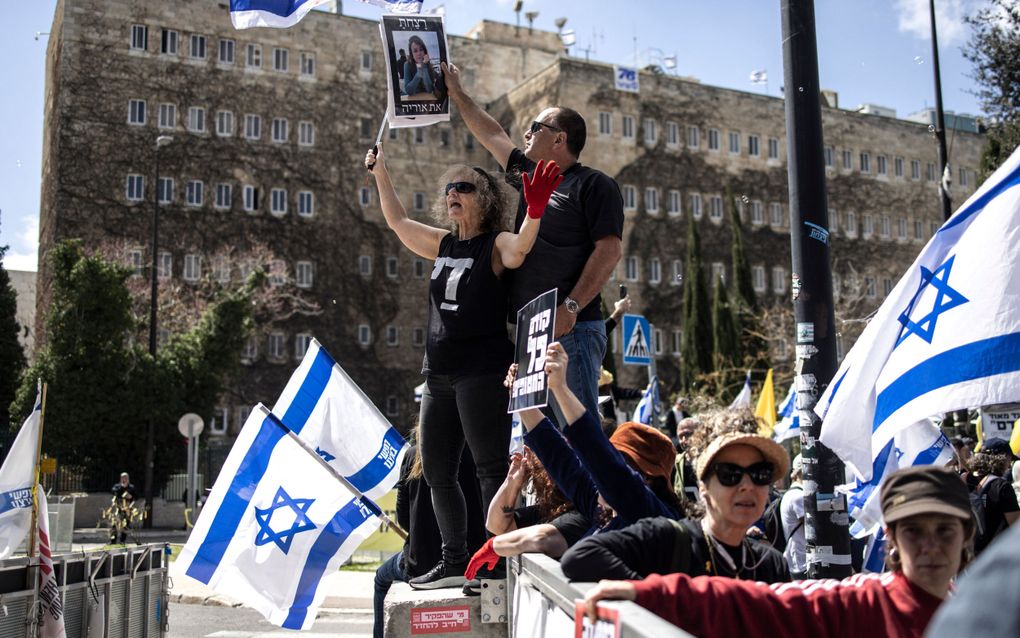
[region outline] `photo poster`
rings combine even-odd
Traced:
[[[398,128],[424,126],[450,120],[450,100],[440,66],[441,61],[449,63],[444,17],[439,15],[388,15],[382,15],[380,27],[387,67],[387,115],[390,128]]]
[[[575,605],[575,638],[619,638],[621,631],[619,609],[596,605],[596,622],[592,624],[586,613],[584,601],[576,600]]]
[[[534,299],[519,310],[517,314],[517,324],[515,358],[517,365],[517,375],[511,389],[508,412],[512,413],[529,408],[540,408],[548,405],[548,386],[544,369],[544,359],[548,345],[554,341],[555,314],[557,305],[557,289],[552,289]]]

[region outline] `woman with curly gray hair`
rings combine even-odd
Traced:
[[[553,190],[563,179],[555,162],[538,165],[532,176],[523,176],[528,215],[517,234],[504,229],[510,207],[501,181],[479,167],[455,166],[443,175],[434,213],[445,228],[434,227],[409,218],[395,191],[380,146],[366,155],[365,164],[376,180],[382,211],[388,225],[410,251],[434,262],[429,289],[428,337],[423,369],[426,379],[420,407],[419,440],[425,480],[432,491],[432,498],[443,543],[441,560],[430,571],[408,582],[417,590],[462,586],[468,561],[466,504],[457,479],[458,465],[465,442],[474,456],[485,512],[507,473],[511,423],[506,410],[509,395],[501,382],[515,351],[507,335],[508,295],[503,279],[504,271],[519,267],[534,244],[545,207]]]

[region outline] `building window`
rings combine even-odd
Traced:
[[[696,126],[689,126],[687,130],[688,133],[687,138],[687,144],[688,148],[696,149],[699,148],[700,142],[700,129]]]
[[[845,231],[848,237],[852,237],[856,236],[857,232],[857,223],[856,214],[852,211],[847,211],[846,216]]]
[[[739,154],[741,149],[740,134],[739,132],[729,132],[728,137],[729,145],[728,143],[729,153],[732,154]]]
[[[389,325],[386,329],[386,345],[390,347],[395,347],[399,345],[399,329],[395,326]]]
[[[759,136],[755,135],[748,135],[748,155],[752,157],[760,157],[760,140]]]
[[[753,225],[759,226],[764,224],[764,215],[762,202],[758,201],[752,201],[750,204],[750,220]]]
[[[845,170],[852,170],[853,167],[852,162],[852,151],[848,149],[842,151],[842,168]]]
[[[254,114],[246,114],[245,119],[245,136],[247,139],[256,140],[260,138],[261,134],[261,116]]]
[[[830,168],[834,167],[834,148],[830,146],[826,146],[824,149],[824,161],[825,167]]]
[[[139,249],[131,249],[127,254],[129,266],[132,268],[132,278],[140,278],[144,273],[144,266],[142,262],[143,252]]]
[[[204,133],[206,129],[205,126],[205,107],[190,107],[188,115],[188,131],[195,133]]]
[[[309,334],[305,333],[300,333],[295,336],[295,342],[294,352],[296,360],[301,360],[307,352],[310,346],[313,337]]]
[[[178,32],[173,30],[163,29],[161,33],[161,53],[165,55],[177,55],[178,51]]]
[[[163,103],[159,105],[159,128],[164,129],[174,129],[176,126],[176,104]]]
[[[872,236],[874,231],[873,224],[873,220],[872,215],[867,213],[862,215],[862,234],[864,238],[868,238]]]
[[[714,285],[715,281],[719,280],[724,284],[726,279],[725,265],[721,262],[713,262],[711,265],[711,275],[710,282]]]
[[[415,257],[413,262],[413,266],[414,274],[415,278],[423,278],[425,275],[425,263],[423,259]]]
[[[358,328],[358,339],[359,343],[363,346],[367,346],[371,344],[371,329],[369,325],[365,324],[360,324]]]
[[[234,114],[230,111],[217,111],[217,135],[223,137],[233,136],[234,132]]]
[[[157,185],[159,203],[172,203],[174,198],[174,182],[173,178],[161,177]]]
[[[425,132],[424,128],[420,127],[416,127],[414,130],[414,142],[417,146],[425,143]]]
[[[137,99],[129,99],[129,110],[128,123],[134,125],[144,125],[146,122],[146,104],[145,100]]]
[[[664,350],[663,349],[663,334],[661,329],[655,328],[653,330],[653,350],[655,355],[662,355]]]
[[[901,157],[896,157],[894,160],[894,173],[895,177],[899,178],[903,178],[904,174],[904,159]]]
[[[672,330],[672,354],[678,357],[681,353],[682,343],[682,330]]]
[[[413,192],[412,202],[412,206],[413,210],[418,211],[424,211],[426,208],[426,193],[419,191]]]
[[[261,45],[257,44],[248,44],[246,48],[246,66],[249,68],[256,69],[261,68],[262,64],[261,53]]]
[[[286,214],[287,210],[287,193],[286,189],[280,188],[273,188],[271,191],[271,213],[278,215]]]
[[[268,345],[267,354],[269,358],[278,360],[284,358],[285,342],[285,335],[280,332],[272,332],[268,338]]]
[[[835,210],[830,208],[827,212],[828,221],[829,225],[829,229],[830,235],[834,235],[837,233],[839,225],[839,213]]]
[[[312,216],[314,213],[314,194],[310,191],[299,191],[298,196],[298,214],[302,216]]]
[[[888,278],[883,278],[883,296],[886,297],[890,294],[893,288],[893,283],[892,279]]]
[[[657,214],[659,210],[659,192],[657,188],[651,187],[647,187],[645,190],[645,202],[646,212],[650,214]]]
[[[195,207],[202,206],[204,198],[204,185],[202,181],[196,180],[191,180],[186,183],[186,204]]]
[[[396,278],[398,275],[398,258],[390,256],[386,258],[386,276],[390,278]]]
[[[880,233],[881,237],[887,239],[891,237],[891,222],[889,216],[883,214],[880,218]]]
[[[362,187],[359,192],[359,201],[362,207],[371,205],[372,201],[372,191],[366,187]]]
[[[624,210],[636,210],[636,187],[629,185],[624,185],[622,189],[623,205]]]
[[[926,177],[927,181],[931,182],[935,182],[937,179],[937,173],[936,168],[934,163],[928,162],[926,165]]]
[[[625,139],[632,139],[635,137],[634,124],[634,118],[631,116],[622,116],[622,137]]]
[[[132,25],[130,49],[139,50],[143,51],[147,50],[148,44],[148,28],[144,25],[136,25]]]
[[[288,139],[288,120],[285,118],[274,118],[272,122],[272,141],[278,143],[285,143]]]
[[[289,69],[289,53],[287,49],[283,48],[273,48],[273,70],[279,72],[287,72]]]
[[[420,327],[415,327],[413,331],[412,344],[416,347],[420,347],[424,345],[425,339],[425,332],[424,328]]]
[[[259,205],[258,198],[258,191],[256,187],[252,185],[243,185],[243,207],[246,212],[252,212],[257,210]]]
[[[690,212],[694,220],[700,220],[702,216],[702,199],[700,194],[696,193],[692,193],[689,195],[690,205]]]
[[[158,264],[157,275],[159,279],[169,279],[172,275],[172,254],[167,251],[160,251],[159,255]]]
[[[870,154],[866,152],[862,152],[859,154],[860,168],[860,172],[865,173],[870,173]]]
[[[752,278],[753,288],[756,293],[765,293],[767,289],[765,266],[752,266]]]
[[[189,53],[191,58],[196,59],[206,59],[206,37],[202,35],[192,34],[190,38],[190,49]]]
[[[191,282],[195,282],[199,280],[201,276],[201,263],[202,259],[200,255],[190,254],[186,254],[184,260],[184,267],[182,277],[185,281]]]
[[[877,296],[876,291],[876,281],[875,277],[867,276],[864,278],[865,282],[865,296],[870,299],[873,299]]]
[[[144,197],[144,178],[142,175],[134,174],[130,174],[127,176],[126,187],[126,199],[129,201],[141,201]]]
[[[681,214],[681,192],[678,190],[669,190],[667,209],[668,214],[675,216]]]
[[[295,264],[295,285],[301,288],[311,288],[313,283],[313,264],[309,261],[297,261]]]
[[[787,286],[787,276],[785,268],[777,266],[772,268],[772,287],[775,294],[785,294]]]
[[[625,261],[625,274],[624,278],[628,281],[639,281],[639,265],[638,258],[634,256],[628,256]]]
[[[372,53],[369,51],[362,51],[360,58],[360,67],[362,71],[370,71],[372,67]]]
[[[372,260],[371,256],[367,255],[360,255],[358,260],[359,268],[359,272],[363,277],[367,277],[371,276],[372,270]]]
[[[647,145],[654,145],[657,141],[656,121],[651,118],[643,118],[644,143]]]
[[[234,64],[235,58],[235,41],[230,39],[220,39],[219,44],[218,63],[231,65]]]
[[[258,355],[258,345],[257,340],[253,337],[249,337],[244,344],[241,354],[242,361],[249,362],[254,361]]]
[[[770,203],[770,225],[774,228],[782,228],[784,225],[784,219],[783,215],[782,204],[778,203]]]
[[[920,162],[917,160],[911,160],[910,164],[911,168],[911,179],[915,181],[920,179]]]
[[[940,230],[940,224],[932,220],[929,224],[930,231],[930,235],[933,236]]]
[[[608,112],[599,112],[598,116],[599,118],[599,135],[608,136],[612,134],[612,114]]]
[[[720,147],[720,132],[716,129],[708,129],[708,151],[718,151]]]
[[[887,159],[885,155],[880,155],[876,157],[876,173],[879,175],[886,176],[888,172],[887,169]]]
[[[216,185],[215,196],[215,207],[219,209],[228,209],[231,207],[232,199],[232,188],[230,184],[224,183],[220,183]]]
[[[314,76],[316,67],[315,56],[313,53],[306,52],[302,52],[300,56],[300,61],[301,67],[300,74],[306,77],[310,77]]]
[[[907,220],[904,218],[899,218],[897,221],[897,238],[901,240],[907,239]]]
[[[222,256],[214,258],[211,272],[212,276],[217,282],[224,284],[230,282],[230,265],[228,259]]]
[[[959,186],[964,187],[968,186],[968,172],[966,168],[961,167],[959,170]]]
[[[682,284],[683,274],[683,260],[675,259],[672,260],[671,277],[670,281],[671,285],[678,286]]]
[[[659,258],[654,258],[654,257],[649,260],[649,283],[653,284],[657,284],[661,282],[661,264]]]
[[[710,219],[717,221],[721,221],[723,216],[723,202],[721,196],[712,196],[710,199],[710,209],[709,213]]]
[[[666,122],[666,140],[667,146],[674,148],[678,147],[680,142],[679,138],[680,132],[680,126],[675,122]]]
[[[229,410],[227,407],[221,406],[216,408],[213,416],[210,422],[210,433],[216,435],[225,435],[227,432],[229,424]]]
[[[299,145],[304,146],[313,146],[315,141],[315,134],[313,122],[307,121],[301,121],[299,124]]]
[[[768,143],[768,159],[775,160],[779,159],[779,140],[775,138],[768,138],[767,145]]]
[[[914,240],[924,240],[923,226],[923,222],[920,220],[914,220]]]

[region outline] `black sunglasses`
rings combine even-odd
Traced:
[[[774,463],[763,461],[744,467],[733,463],[723,462],[713,464],[711,470],[723,486],[732,487],[740,483],[745,472],[749,477],[754,485],[765,486],[771,484],[774,471]]]
[[[562,129],[552,125],[537,121],[533,121],[530,128],[530,132],[536,135],[543,126],[548,128],[554,131],[562,132]]]
[[[450,190],[455,190],[459,193],[466,194],[472,193],[476,191],[477,187],[474,183],[462,181],[457,182],[452,182],[447,184],[445,188],[445,194],[449,194]]]

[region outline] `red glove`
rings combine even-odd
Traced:
[[[472,557],[469,562],[464,575],[467,580],[473,580],[479,570],[483,565],[490,571],[495,567],[500,557],[498,556],[493,548],[493,538],[489,538],[486,542]]]
[[[559,174],[559,168],[554,160],[547,163],[543,160],[538,163],[532,176],[526,173],[522,176],[524,196],[527,203],[527,214],[530,218],[537,219],[541,218],[552,193],[563,180],[563,176]]]

